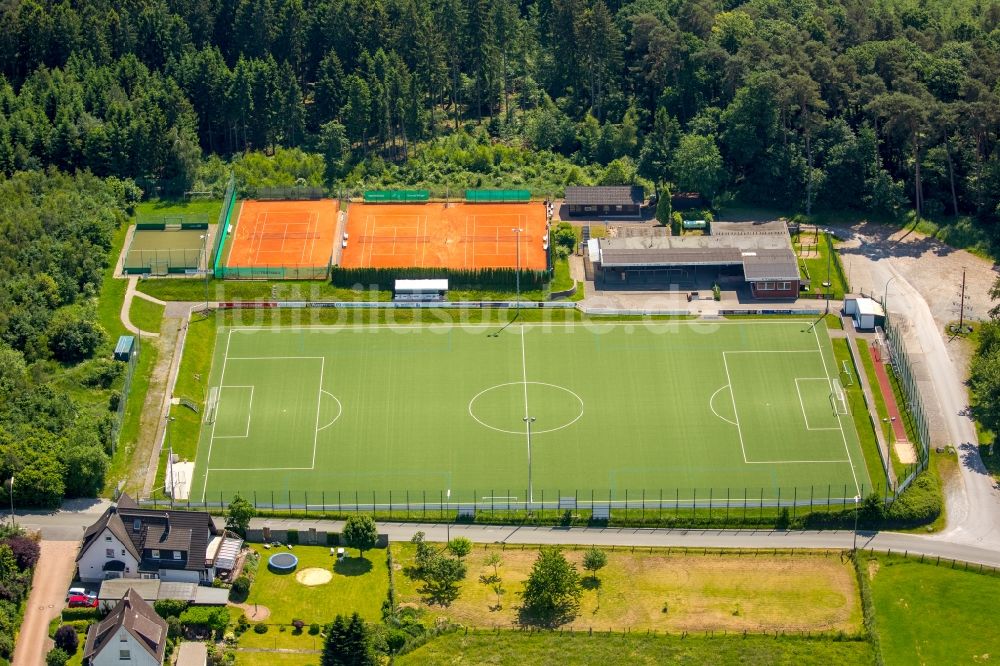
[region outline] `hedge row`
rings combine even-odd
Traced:
[[[331,272],[331,283],[336,287],[350,288],[360,284],[367,288],[373,285],[380,290],[392,290],[396,279],[448,279],[451,290],[497,289],[514,291],[518,283],[518,270],[504,268],[473,270],[458,270],[443,268],[344,268],[334,266]],[[551,277],[550,271],[520,270],[520,288],[524,291],[543,289]]]

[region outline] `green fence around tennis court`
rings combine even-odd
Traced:
[[[255,190],[254,197],[258,200],[318,200],[324,198],[324,191],[322,187],[293,187],[260,187]]]
[[[423,203],[429,201],[429,190],[366,190],[364,193],[364,201],[367,203]]]
[[[199,268],[205,249],[149,249],[147,250],[129,250],[123,269],[125,274],[148,274],[157,275],[182,273]]]
[[[529,202],[531,198],[531,194],[529,190],[517,189],[518,190],[496,189],[470,189],[465,191],[465,198],[468,203],[520,203]]]
[[[214,277],[221,278],[220,271],[225,241],[228,236],[231,217],[235,202],[236,197],[235,184],[235,178],[232,174],[229,180],[223,197],[223,201],[218,220],[215,242],[213,249],[213,265]]]
[[[325,280],[329,275],[329,266],[285,266],[279,265],[229,266],[217,266],[215,273],[215,278],[238,280]]]

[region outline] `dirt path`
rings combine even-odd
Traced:
[[[955,318],[954,306],[963,269],[966,273],[967,294],[972,316],[985,317],[989,307],[988,290],[995,278],[993,264],[967,252],[952,249],[932,239],[883,225],[863,223],[837,230],[842,237],[849,239],[841,248],[844,267],[853,288],[887,301],[888,310],[900,325],[930,424],[932,442],[936,446],[951,444],[958,449],[961,463],[959,479],[946,487],[947,527],[938,538],[985,547],[1000,548],[1000,496],[979,455],[974,424],[966,414],[969,398],[965,383],[971,351],[967,345],[950,339],[945,333],[945,325]]]
[[[172,389],[175,385],[188,327],[189,304],[184,303],[171,303],[166,309],[162,327],[163,337],[160,341],[159,354],[143,410],[143,419],[140,429],[140,446],[133,457],[133,466],[145,476],[135,476],[135,482],[142,482],[142,496],[148,496],[153,489],[172,397]]]
[[[75,558],[79,545],[78,541],[42,541],[40,555],[21,630],[18,636],[13,662],[14,666],[44,666],[45,655],[52,645],[52,641],[48,637],[48,627],[51,620],[60,614],[75,567]]]

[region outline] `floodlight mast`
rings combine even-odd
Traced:
[[[533,502],[532,469],[531,427],[531,424],[536,421],[535,417],[525,416],[523,419],[526,424],[527,440],[528,466],[528,495],[529,511]]]

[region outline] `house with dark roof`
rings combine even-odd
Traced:
[[[751,299],[796,299],[802,284],[797,261],[786,224],[780,221],[759,223],[736,223],[716,222],[711,225],[710,235],[664,236],[632,236],[589,240],[589,257],[594,269],[596,289],[656,288],[663,290],[686,290],[714,284],[744,285]]]
[[[564,201],[570,216],[611,217],[641,217],[641,209],[644,199],[644,189],[639,186],[570,186],[565,189]]]
[[[90,626],[88,630],[83,655],[84,666],[107,666],[128,664],[139,666],[160,666],[163,662],[167,639],[168,625],[139,594],[130,589],[103,620]]]
[[[212,516],[204,512],[142,508],[131,498],[123,493],[116,506],[109,507],[97,521],[86,530],[77,560],[80,581],[94,582],[112,578],[156,578],[168,581],[209,584],[216,577],[216,554],[225,535],[216,525]]]

